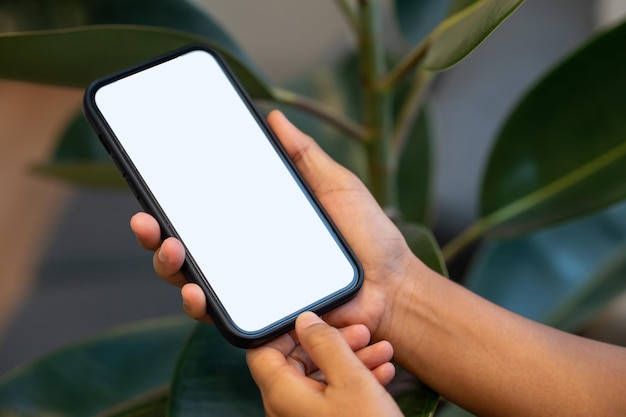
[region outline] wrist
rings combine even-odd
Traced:
[[[395,270],[392,277],[386,281],[385,289],[386,293],[384,311],[378,326],[373,332],[373,340],[388,340],[396,349],[400,348],[408,330],[414,337],[419,325],[415,316],[415,307],[420,303],[426,303],[425,290],[428,284],[429,275],[434,273],[411,252],[407,250],[407,254],[399,263],[400,267]]]

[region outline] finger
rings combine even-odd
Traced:
[[[153,258],[153,266],[157,275],[173,285],[180,287],[187,283],[187,281],[181,270],[185,257],[185,251],[180,241],[174,238],[167,238],[155,252]]]
[[[359,325],[351,325],[338,330],[353,351],[358,351],[367,346],[370,340],[370,333],[366,326],[358,324]],[[299,367],[305,375],[312,375],[318,368],[311,358],[306,352],[300,344],[297,344],[289,354],[288,361]],[[380,365],[377,362],[375,366]]]
[[[354,351],[356,356],[364,366],[373,372],[381,384],[385,385],[391,381],[395,374],[395,367],[389,362],[393,356],[393,349],[390,343],[386,341],[382,341],[365,347]],[[314,369],[308,376],[320,382],[327,382],[324,375],[320,370]],[[390,367],[386,366],[388,363]]]
[[[278,370],[288,365],[293,373],[293,367],[289,366],[286,360],[287,354],[292,350],[295,345],[294,341],[287,333],[277,338],[258,348],[248,350],[246,353],[246,361],[252,376],[256,383],[262,390],[267,387],[278,373]]]
[[[130,224],[131,229],[135,234],[140,245],[145,249],[155,251],[161,244],[161,234],[160,227],[156,220],[152,216],[147,213],[139,212],[131,217]]]
[[[314,192],[319,196],[336,186],[337,180],[336,175],[339,171],[349,175],[347,170],[338,164],[327,155],[312,138],[301,131],[295,126],[279,111],[275,110],[270,113],[267,119],[270,126],[276,134],[289,156]]]
[[[341,386],[349,385],[356,378],[373,378],[368,369],[362,364],[338,330],[328,325],[313,313],[307,312],[300,315],[296,321],[296,329],[300,343],[325,376],[329,384]]]
[[[196,283],[186,283],[181,290],[181,294],[183,301],[183,308],[186,314],[192,319],[208,323],[213,323],[213,321],[207,312],[207,304],[206,297],[202,289]]]
[[[372,373],[381,385],[386,386],[392,381],[395,376],[395,369],[394,365],[390,362],[386,362],[378,367],[371,370]]]
[[[393,349],[391,344],[386,341],[381,341],[361,349],[355,352],[357,357],[368,369],[372,370],[390,361],[393,357]]]

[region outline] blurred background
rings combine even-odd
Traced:
[[[0,375],[12,368],[52,350],[117,324],[144,318],[181,313],[179,291],[163,283],[152,273],[151,254],[139,248],[128,226],[129,217],[140,208],[130,192],[72,187],[33,175],[24,168],[50,154],[52,141],[79,108],[83,91],[0,80],[0,168],[3,196],[0,206],[0,257],[4,267],[0,276]],[[620,19],[626,11],[626,2],[619,0],[528,0],[492,36],[461,64],[438,77],[433,87],[432,111],[437,139],[436,171],[437,237],[444,241],[467,225],[475,217],[477,189],[489,146],[502,120],[525,89],[550,67],[600,28]],[[243,1],[204,0],[199,3],[208,8],[269,78],[278,85],[283,85],[305,70],[329,64],[338,59],[354,43],[332,1],[287,0]],[[611,315],[625,314],[622,301],[614,305]]]

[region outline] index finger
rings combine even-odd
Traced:
[[[296,322],[296,329],[300,342],[313,361],[326,377],[329,384],[345,385],[354,383],[355,379],[361,378],[358,374],[367,373],[372,379],[373,376],[352,350],[347,342],[336,328],[329,326],[313,313],[305,312],[300,315]]]

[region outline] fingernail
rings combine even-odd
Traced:
[[[303,328],[309,327],[311,325],[323,322],[323,320],[318,316],[314,313],[310,312],[304,312],[298,317],[297,322],[298,320],[298,325]]]
[[[157,254],[158,260],[164,263],[168,261],[168,258],[164,252],[159,247]]]

